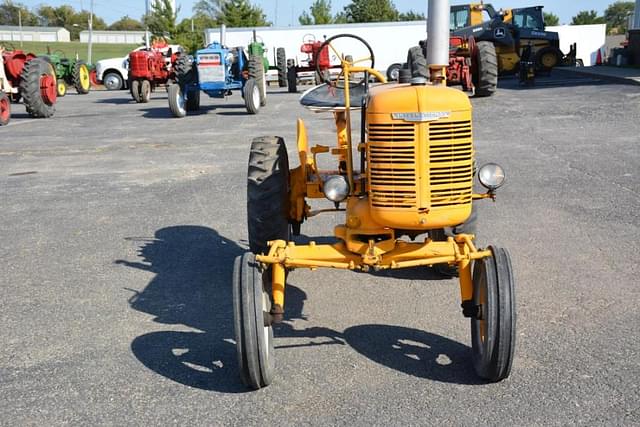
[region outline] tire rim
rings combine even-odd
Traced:
[[[262,89],[263,93],[262,94],[265,99],[267,95],[267,87],[266,76],[266,72],[263,71],[262,80]]]
[[[40,78],[40,93],[43,100],[47,105],[51,106],[56,103],[57,95],[57,88],[56,79],[52,75],[48,74],[43,74]]]
[[[113,75],[109,75],[104,81],[104,86],[109,90],[114,90],[119,88],[120,84],[119,78],[118,77]]]
[[[542,65],[547,68],[552,68],[557,64],[556,55],[553,53],[547,53],[542,56],[541,61]]]
[[[79,71],[79,75],[81,87],[87,91],[90,87],[91,83],[90,79],[90,75],[87,66],[83,64],[83,65],[80,66]]]
[[[395,68],[391,70],[390,74],[391,80],[398,80],[399,76],[399,69],[397,68]]]
[[[58,81],[57,86],[57,96],[63,97],[66,93],[66,83],[65,85],[64,81]]]
[[[257,108],[260,104],[260,91],[259,89],[256,84],[256,86],[254,86],[252,95],[253,105]]]
[[[8,98],[5,96],[0,99],[0,120],[4,123],[8,121],[10,114],[10,107]]]

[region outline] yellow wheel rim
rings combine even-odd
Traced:
[[[84,65],[81,65],[79,69],[79,73],[80,83],[83,89],[87,90],[89,89],[91,84],[90,79],[90,74],[87,66],[83,64]]]
[[[542,56],[541,61],[544,67],[548,68],[552,68],[557,65],[556,55],[553,53],[547,53]]]
[[[57,95],[61,97],[65,95],[66,93],[66,85],[64,81],[63,80],[59,80],[57,83]]]

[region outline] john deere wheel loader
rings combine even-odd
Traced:
[[[476,170],[471,105],[464,92],[446,86],[446,68],[448,64],[449,8],[447,0],[429,0],[429,80],[419,77],[406,84],[386,84],[386,78],[374,69],[374,54],[367,42],[355,35],[336,35],[323,42],[342,62],[342,72],[337,80],[328,80],[304,94],[300,101],[307,108],[334,114],[338,144],[334,149],[320,144],[310,148],[305,123],[297,121],[297,147],[299,166],[290,169],[285,142],[281,137],[267,136],[254,139],[249,158],[247,192],[249,242],[251,251],[234,260],[233,297],[235,335],[241,379],[251,388],[260,389],[273,381],[275,361],[273,324],[282,321],[285,308],[287,271],[296,268],[317,269],[320,275],[324,268],[364,271],[421,267],[446,264],[458,268],[462,314],[471,320],[471,360],[478,375],[489,381],[499,381],[509,377],[514,351],[516,318],[514,280],[508,251],[496,246],[476,247],[473,235],[463,232],[447,233],[443,230],[462,230],[472,216],[474,204],[494,197],[504,180],[503,168],[492,162]],[[335,226],[336,244],[297,244],[291,240],[291,233],[299,234],[301,223],[326,211],[344,211],[344,222]],[[369,53],[354,60],[336,47],[346,39],[359,41]],[[359,144],[354,144],[351,131],[352,111],[359,108],[362,130]],[[336,156],[336,170],[319,170],[317,157],[324,152]],[[308,199],[328,199],[331,208],[313,212],[308,203]],[[473,191],[475,178],[488,190],[482,194]],[[383,83],[370,85],[371,77]]]

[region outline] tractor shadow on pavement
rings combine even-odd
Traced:
[[[99,104],[111,104],[115,105],[134,104],[136,103],[134,99],[129,95],[127,97],[119,98],[105,98],[97,99],[95,102]]]

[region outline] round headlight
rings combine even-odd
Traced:
[[[350,190],[349,185],[345,177],[341,175],[332,175],[325,180],[323,187],[323,191],[327,199],[334,202],[340,202],[344,200],[349,194]]]
[[[504,170],[498,164],[492,163],[488,163],[481,167],[478,173],[478,178],[481,184],[486,188],[490,190],[494,190],[500,187],[504,184],[505,176]]]

